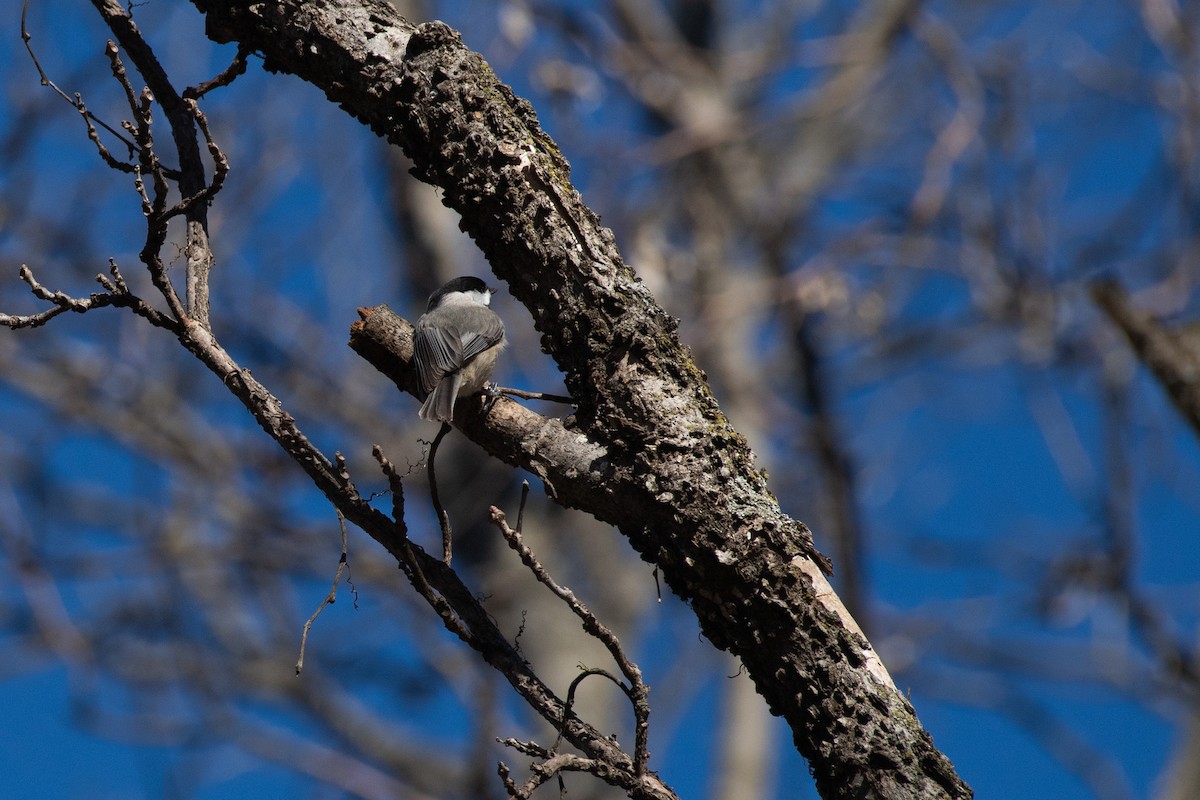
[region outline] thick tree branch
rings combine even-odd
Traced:
[[[829,564],[814,548],[808,528],[782,514],[745,441],[726,421],[669,318],[623,262],[612,238],[568,181],[569,165],[538,124],[532,108],[499,82],[480,56],[466,49],[456,33],[439,22],[414,27],[378,0],[259,3],[192,0],[206,14],[209,37],[261,51],[266,69],[293,73],[323,89],[328,97],[406,151],[419,178],[437,185],[514,296],[527,306],[578,405],[576,438],[600,444],[604,457],[590,463],[584,475],[621,490],[607,504],[588,503],[586,510],[616,523],[644,558],[658,564],[673,590],[690,602],[708,639],[740,656],[773,711],[786,717],[825,797],[966,797],[971,793],[933,743],[816,567]],[[509,439],[509,461],[528,440]],[[551,479],[552,492],[563,499],[563,488]]]

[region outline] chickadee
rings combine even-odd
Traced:
[[[426,312],[415,323],[413,360],[417,372],[420,396],[424,401],[418,415],[423,419],[447,422],[452,421],[454,406],[459,396],[467,396],[482,390],[493,372],[496,359],[505,344],[504,326],[498,315],[488,307],[492,292],[481,279],[469,276],[452,279],[430,296]]]

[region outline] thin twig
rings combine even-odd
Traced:
[[[115,260],[110,257],[109,262],[109,269],[111,280],[102,274],[95,276],[98,282],[118,298],[113,305],[128,308],[149,321],[153,325],[178,333],[179,325],[175,320],[147,303],[143,298],[130,292]]]
[[[379,464],[381,469],[388,480],[389,488],[392,498],[392,519],[399,526],[402,537],[407,537],[407,528],[404,519],[404,498],[402,478],[395,466],[384,454],[380,445],[376,444],[372,446],[372,454]]]
[[[78,111],[87,125],[89,139],[97,145],[101,156],[109,166],[120,171],[131,172],[132,166],[116,159],[100,141],[95,125],[99,125],[127,146],[131,157],[137,151],[137,145],[111,126],[90,112],[83,102],[80,94],[76,93],[73,98],[66,93],[53,81],[48,76],[41,65],[31,45],[32,36],[28,31],[26,22],[29,2],[24,0],[20,23],[22,40],[33,63],[39,74],[41,85],[49,87]]]
[[[498,767],[498,771],[509,797],[515,800],[526,800],[531,797],[535,790],[553,778],[558,778],[560,785],[560,797],[565,797],[565,788],[562,783],[561,773],[566,771],[583,772],[596,774],[605,768],[600,762],[573,754],[556,754],[541,762],[531,766],[531,774],[524,784],[517,786],[509,776],[508,767],[501,762]]]
[[[634,772],[638,776],[645,774],[648,757],[649,705],[647,700],[649,689],[645,683],[640,669],[626,654],[617,636],[598,619],[583,602],[579,600],[569,588],[557,584],[524,541],[521,531],[510,528],[503,512],[493,506],[491,510],[491,518],[509,545],[538,580],[565,603],[580,620],[585,631],[603,643],[629,683],[628,687],[602,670],[587,670],[572,683],[563,717],[564,727],[571,705],[574,688],[581,679],[591,674],[602,674],[613,680],[626,693],[633,707],[635,722]],[[523,491],[522,508],[527,491]]]
[[[44,311],[27,315],[11,315],[0,312],[0,325],[14,329],[39,327],[64,312],[84,313],[96,308],[109,307],[127,307],[157,326],[177,331],[177,324],[149,305],[141,298],[130,293],[114,261],[110,260],[111,279],[101,274],[96,279],[107,291],[100,293],[93,293],[86,298],[74,297],[63,292],[51,290],[39,283],[34,276],[33,271],[26,265],[21,266],[19,277],[30,286],[31,291],[37,298],[51,303],[52,307]]]
[[[452,556],[452,532],[448,514],[441,502],[438,490],[436,477],[435,464],[437,450],[442,440],[451,429],[450,423],[443,422],[439,431],[431,444],[427,464],[431,501],[440,524],[443,546],[443,561],[447,566],[451,566]]]
[[[151,118],[150,106],[147,101],[144,106],[138,106],[138,123],[135,129],[135,136],[142,147],[138,164],[135,173],[135,187],[142,200],[142,211],[147,220],[146,239],[139,256],[147,268],[154,286],[164,298],[173,317],[181,322],[187,319],[187,312],[169,277],[161,256],[161,251],[168,233],[168,223],[164,213],[168,194],[168,188],[160,162],[153,148],[153,139],[150,128]],[[147,173],[151,176],[154,193],[152,198],[146,188],[144,177]],[[129,87],[128,78],[123,73],[117,78]]]
[[[132,118],[136,119],[138,114],[138,106],[137,95],[129,78],[123,62],[120,57],[120,49],[113,40],[109,39],[106,43],[105,52],[110,61],[110,68],[113,76],[123,88]],[[130,122],[124,122],[123,125],[128,126]]]
[[[528,480],[523,480],[522,484],[520,502],[518,513],[516,528],[515,530],[519,533],[523,532],[523,523],[527,500],[530,492],[530,485]]]
[[[243,43],[239,43],[234,59],[228,67],[216,76],[196,86],[185,88],[182,94],[183,99],[198,99],[214,89],[230,85],[236,78],[246,72],[248,56],[253,50]]]
[[[561,745],[567,721],[572,713],[575,700],[575,694],[582,681],[589,677],[596,676],[605,677],[618,687],[632,700],[631,689],[615,676],[606,670],[599,668],[585,668],[580,665],[582,671],[574,678],[569,686],[563,713],[562,724],[559,729],[552,751],[556,753]]]
[[[627,679],[634,683],[640,683],[642,678],[640,669],[627,657],[619,640],[613,632],[601,623],[585,604],[575,596],[572,590],[557,583],[524,542],[521,532],[508,526],[505,514],[493,505],[490,510],[491,517],[509,545],[538,580],[563,601],[582,622],[585,630],[604,644]]]
[[[214,163],[214,177],[201,191],[184,198],[172,207],[164,212],[164,219],[168,219],[184,214],[193,206],[198,203],[210,204],[215,196],[222,188],[230,169],[228,159],[212,137],[208,124],[207,118],[201,110],[195,100],[188,98],[184,102],[195,120],[205,140],[207,148]]]
[[[336,602],[337,591],[343,572],[348,569],[348,539],[346,521],[341,511],[335,508],[339,524],[341,536],[341,555],[329,592],[306,622],[303,629],[298,659],[295,666],[295,673],[298,677],[303,669],[307,639],[312,626],[319,615],[324,611],[326,607]]]
[[[513,388],[501,387],[495,387],[494,390],[497,394],[527,399],[541,400],[574,405],[575,401],[571,397],[567,396],[536,392],[532,392]]]
[[[125,127],[135,138],[139,160],[134,170],[136,190],[141,198],[143,215],[147,218],[147,237],[139,257],[148,269],[153,284],[163,296],[173,316],[181,322],[187,318],[186,311],[168,276],[160,254],[167,235],[167,218],[165,212],[169,189],[165,172],[155,151],[152,129],[153,115],[152,111],[153,95],[149,88],[144,89],[140,95],[136,92],[120,57],[118,47],[110,39],[106,51],[109,56],[114,77],[123,88],[135,122],[126,122]],[[145,178],[148,174],[151,178],[153,197],[146,187]]]
[[[527,756],[540,759],[547,759],[555,755],[552,751],[533,741],[520,740],[510,737],[495,739],[498,743],[515,750]]]

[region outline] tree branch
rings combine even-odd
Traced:
[[[152,49],[142,36],[127,7],[117,0],[92,0],[93,4],[131,58],[167,117],[180,161],[179,185],[186,224],[186,240],[184,253],[186,261],[186,294],[188,315],[205,328],[209,328],[209,300],[208,277],[214,261],[208,240],[207,219],[208,200],[220,185],[208,186],[197,140],[197,120],[193,117],[194,100],[184,98],[175,89]],[[203,202],[193,202],[198,197],[203,197]]]
[[[649,705],[647,701],[649,690],[643,679],[641,670],[628,656],[616,635],[596,617],[590,609],[568,588],[556,583],[523,540],[520,520],[524,510],[524,502],[528,493],[528,482],[523,483],[521,508],[516,529],[509,527],[505,514],[493,505],[490,511],[492,520],[513,550],[538,581],[544,585],[569,608],[581,620],[584,630],[603,644],[629,682],[628,687],[606,673],[625,693],[633,707],[635,719],[634,773],[640,775],[645,773],[648,759]],[[568,693],[567,708],[571,706],[575,688],[582,676],[573,681]]]
[[[602,473],[623,491],[586,510],[616,523],[644,558],[658,564],[672,589],[691,604],[708,639],[739,656],[774,712],[785,716],[824,796],[966,797],[971,793],[932,741],[819,571],[829,564],[814,548],[808,527],[782,514],[744,439],[728,423],[676,333],[676,325],[624,263],[612,237],[569,182],[569,165],[538,123],[532,108],[498,80],[480,56],[466,49],[456,33],[440,22],[413,26],[379,0],[337,0],[317,5],[296,0],[267,4],[221,0],[192,0],[206,14],[209,37],[263,53],[265,69],[293,73],[321,88],[336,103],[406,151],[419,178],[437,185],[514,296],[528,307],[546,349],[564,371],[569,394],[578,402],[577,428],[598,455],[583,480],[597,480]],[[489,427],[459,405],[463,431],[478,441]],[[511,447],[505,460],[516,459],[521,438],[495,441]],[[563,500],[563,487],[551,484],[549,491]],[[509,406],[497,403],[485,421]]]
[[[1135,308],[1126,291],[1114,280],[1096,283],[1092,288],[1092,295],[1098,305],[1125,336],[1138,358],[1157,379],[1178,411],[1191,426],[1196,434],[1200,436],[1200,347],[1194,330],[1170,330],[1151,315]]]

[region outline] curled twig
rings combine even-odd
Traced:
[[[647,699],[649,690],[643,679],[640,668],[627,656],[617,636],[597,619],[593,612],[567,588],[555,582],[524,541],[519,524],[515,530],[508,525],[505,514],[496,507],[491,507],[491,518],[509,545],[537,580],[563,601],[580,620],[585,631],[604,645],[630,684],[626,685],[604,670],[586,669],[570,686],[563,716],[563,726],[569,715],[576,686],[585,677],[598,674],[608,677],[624,691],[632,704],[635,717],[635,748],[633,756],[635,774],[639,777],[645,773],[648,756],[649,705]],[[523,490],[519,520],[523,516],[524,501],[528,494],[527,483]]]
[[[448,515],[440,500],[436,479],[435,462],[436,453],[441,442],[451,429],[450,423],[443,422],[439,431],[431,444],[427,464],[431,501],[440,524],[443,546],[443,561],[447,566],[451,566],[452,556],[452,531]]]
[[[298,677],[302,672],[308,635],[316,619],[324,610],[328,606],[336,602],[337,591],[343,572],[349,570],[348,557],[348,541],[346,521],[341,511],[335,508],[339,524],[341,536],[341,554],[329,593],[323,599],[303,627],[298,659],[295,666],[295,673]]]
[[[572,713],[574,705],[576,692],[580,684],[588,677],[599,676],[606,678],[619,688],[633,701],[632,689],[611,673],[601,668],[588,668],[580,665],[581,672],[572,681],[569,685],[565,704],[563,711],[563,723],[559,730],[555,743],[551,750],[556,753],[561,745],[567,720]]]

